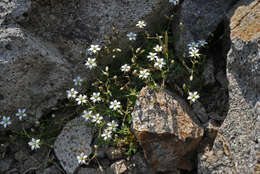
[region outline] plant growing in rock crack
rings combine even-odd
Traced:
[[[138,93],[142,87],[147,86],[161,89],[166,88],[169,74],[173,73],[176,66],[180,66],[189,74],[187,84],[183,84],[183,91],[192,104],[200,97],[197,91],[190,91],[191,87],[191,82],[196,74],[198,66],[204,57],[200,52],[199,48],[204,46],[208,43],[203,40],[197,42],[193,42],[188,45],[189,49],[189,58],[178,58],[174,56],[173,52],[169,46],[169,37],[167,29],[160,34],[152,36],[145,30],[146,24],[144,21],[140,21],[135,25],[140,28],[141,32],[137,34],[133,32],[128,32],[127,36],[130,44],[129,48],[131,52],[129,59],[124,59],[118,56],[122,49],[118,47],[111,48],[106,46],[92,45],[86,50],[88,57],[85,64],[88,69],[96,72],[100,76],[92,84],[92,88],[86,94],[82,94],[76,90],[78,85],[73,88],[67,90],[67,97],[73,103],[81,106],[84,110],[81,116],[92,125],[98,128],[97,134],[98,142],[96,149],[103,144],[109,144],[124,149],[127,155],[131,155],[137,151],[137,143],[131,129],[132,118],[131,115]],[[99,65],[99,58],[110,55],[113,59],[110,66],[103,67]],[[133,46],[137,39],[145,40],[142,45],[138,47]],[[86,157],[82,153],[77,157],[81,163],[86,159],[81,157]],[[79,76],[75,79],[81,79]]]
[[[97,127],[97,142],[94,155],[90,157],[86,155],[82,152],[76,156],[80,164],[86,164],[95,158],[98,148],[104,144],[108,144],[119,147],[124,150],[127,155],[133,155],[137,150],[138,146],[135,137],[131,131],[132,118],[131,115],[139,91],[145,86],[162,89],[168,87],[172,87],[169,84],[169,78],[181,72],[185,72],[183,77],[186,78],[181,87],[175,84],[173,86],[180,94],[188,99],[192,103],[199,99],[199,94],[196,90],[192,90],[192,81],[200,74],[198,70],[205,57],[200,51],[200,48],[206,46],[207,42],[202,40],[188,44],[189,50],[189,57],[178,57],[174,55],[174,51],[172,47],[173,41],[169,27],[170,25],[163,29],[160,34],[151,34],[145,29],[148,27],[145,21],[139,21],[136,25],[140,31],[139,33],[130,32],[125,35],[129,41],[129,46],[130,54],[128,58],[122,58],[120,55],[123,49],[119,47],[114,47],[94,44],[89,47],[86,51],[87,56],[85,64],[86,68],[98,74],[98,78],[92,83],[92,88],[83,93],[81,88],[84,88],[82,77],[78,76],[73,80],[75,86],[67,91],[67,98],[71,101],[72,105],[77,105],[81,107],[82,111],[81,116],[91,125]],[[32,140],[28,143],[32,150],[37,150],[44,141],[37,137],[24,131],[20,134]],[[101,66],[99,61],[108,56],[112,57],[112,61],[110,65],[105,67]],[[1,125],[6,128],[12,123],[10,117],[2,116]],[[20,120],[27,116],[25,109],[19,109],[16,115]],[[119,38],[118,32],[114,29],[115,34],[112,38],[107,38],[108,43],[112,43],[113,40]],[[167,17],[171,23],[173,16]],[[136,44],[137,41],[142,41],[142,44]],[[171,1],[176,4],[180,1]]]

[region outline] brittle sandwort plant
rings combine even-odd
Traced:
[[[192,81],[199,75],[198,70],[206,57],[200,51],[200,47],[206,47],[207,42],[203,40],[193,42],[188,45],[189,53],[186,57],[179,57],[175,56],[173,46],[173,40],[172,32],[169,28],[170,24],[164,28],[157,34],[149,34],[147,28],[149,27],[144,20],[137,22],[136,26],[139,30],[138,34],[131,31],[124,36],[129,40],[129,57],[122,58],[119,56],[123,49],[119,47],[114,47],[107,45],[92,44],[86,50],[86,54],[85,67],[91,71],[95,71],[98,77],[91,85],[93,86],[88,89],[86,93],[81,93],[84,79],[78,76],[73,79],[74,87],[67,89],[66,94],[72,105],[77,105],[81,107],[83,111],[79,116],[91,125],[97,128],[96,138],[98,140],[95,145],[96,150],[102,145],[107,144],[121,148],[129,156],[133,154],[137,151],[138,145],[134,135],[131,130],[132,119],[131,114],[133,110],[135,102],[139,92],[143,87],[148,86],[162,89],[167,87],[169,77],[180,71],[185,71],[186,75],[182,77],[187,77],[181,87],[178,87],[179,91],[191,104],[195,102],[199,99],[199,92],[192,87]],[[24,132],[23,136],[28,137],[28,144],[32,150],[36,150],[42,146],[45,141],[40,139],[40,135],[36,137],[34,135]],[[77,156],[78,162],[85,165],[95,158],[96,151],[92,157],[82,153]],[[8,127],[12,122],[9,116],[2,116],[0,123],[3,127]],[[100,62],[104,57],[111,57],[112,61],[109,66],[102,66]],[[27,116],[25,109],[19,109],[16,115],[20,120]],[[173,15],[167,18],[169,23],[174,19]],[[180,1],[170,1],[176,6]],[[141,44],[134,44],[137,40],[141,41]],[[115,36],[118,32],[114,28]]]

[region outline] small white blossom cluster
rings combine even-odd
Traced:
[[[75,101],[76,101],[78,105],[86,104],[87,102],[87,96],[85,95],[79,94],[78,91],[77,92],[74,88],[70,88],[72,89],[66,91],[67,95],[67,98],[70,99],[75,99]]]
[[[2,121],[0,122],[0,126],[1,125],[5,128],[7,128],[8,125],[11,125],[12,121],[11,123],[11,117],[9,116],[2,116]],[[26,111],[26,109],[18,109],[17,113],[15,114],[16,118],[17,116],[19,120],[21,120],[27,116]]]
[[[40,148],[40,139],[36,139],[32,138],[32,140],[28,143],[32,150],[34,150]],[[0,125],[1,125],[5,128],[7,128],[7,126],[11,125],[11,117],[9,116],[3,116],[2,118],[2,122],[1,120]],[[27,116],[26,111],[26,109],[18,109],[17,113],[15,114],[16,118],[17,116],[19,120],[21,120]]]
[[[136,39],[137,34],[136,34],[132,32],[131,32],[127,34],[128,39],[131,41],[135,41]],[[141,20],[142,21],[138,21],[136,25],[136,27],[141,28],[139,29],[144,29],[142,28],[146,27],[146,25],[145,21]]]
[[[174,3],[172,4],[177,5],[179,2],[179,0],[169,0],[169,3]]]
[[[86,121],[91,121],[92,123],[99,124],[99,125],[103,123],[103,116],[101,116],[98,112],[97,114],[93,114],[93,112],[91,111],[84,110],[82,116]],[[118,125],[113,119],[112,122],[107,123],[107,127],[101,135],[101,138],[102,136],[104,140],[107,140],[111,138],[112,136],[112,132],[115,131],[118,126]],[[114,107],[109,107],[113,109],[115,108],[118,108],[119,106],[117,102],[116,104],[112,106]]]
[[[149,55],[147,57],[150,61],[154,61],[154,67],[160,70],[162,70],[162,69],[166,64],[163,58],[160,58],[158,54],[163,51],[163,47],[159,45],[157,45],[153,48],[155,52],[149,52]]]
[[[101,52],[101,48],[100,45],[90,45],[90,48],[87,49],[86,54],[87,56],[91,56],[93,57],[88,57],[88,58],[85,64],[90,70],[96,67],[97,66],[96,62],[96,58],[93,58],[94,54],[95,56],[100,50]]]
[[[204,47],[207,43],[205,40],[200,40],[197,42],[192,42],[189,44],[188,45],[189,51],[189,55],[190,57],[194,57],[195,58],[200,57],[199,49],[200,47]]]

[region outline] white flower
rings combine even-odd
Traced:
[[[162,46],[156,45],[153,49],[157,52],[161,52],[162,50]]]
[[[188,44],[189,49],[192,49],[200,47],[199,46],[199,44],[195,42],[192,42]]]
[[[144,79],[146,79],[150,74],[147,69],[143,69],[145,70],[141,70],[139,74],[139,78]]]
[[[95,53],[101,50],[100,46],[98,45],[91,45],[89,49],[87,50],[90,52]]]
[[[112,134],[111,136],[112,132],[109,130],[105,130],[103,134],[100,135],[102,136],[104,140],[106,140],[110,138],[111,138]]]
[[[91,48],[87,48],[85,53],[87,57],[88,56],[92,56],[94,53],[88,49],[90,49]]]
[[[131,42],[131,40],[136,40],[136,34],[132,32],[131,32],[127,34],[127,36]]]
[[[195,48],[191,48],[189,51],[190,57],[194,57],[195,58],[200,56],[199,51],[199,49],[198,49],[194,47]]]
[[[78,93],[77,90],[76,92],[74,88],[71,89],[66,91],[67,93],[67,97],[68,99],[72,98],[76,98],[76,97]]]
[[[146,25],[147,24],[143,21],[137,21],[139,22],[135,25],[140,28],[144,28]]]
[[[78,103],[78,105],[82,104],[87,102],[87,98],[86,100],[87,96],[85,95],[80,94],[76,99],[76,100]]]
[[[177,5],[179,2],[179,0],[169,0],[169,2],[175,4],[173,5]]]
[[[92,111],[90,111],[84,110],[82,115],[81,115],[87,122],[87,120],[91,120],[93,116],[92,113]]]
[[[100,124],[103,119],[102,115],[101,117],[100,114],[97,114],[92,117],[92,122],[99,124]]]
[[[151,61],[153,61],[157,59],[158,58],[157,53],[149,52],[149,55],[146,57]]]
[[[89,69],[93,69],[92,68],[97,66],[96,61],[96,60],[97,59],[93,58],[94,59],[88,58],[87,62],[85,64]]]
[[[93,93],[90,99],[91,99],[93,103],[95,103],[101,101],[100,92],[95,93],[94,91]]]
[[[40,148],[40,139],[36,139],[32,138],[31,142],[28,143],[32,150]]]
[[[112,122],[107,123],[108,129],[108,130],[115,131],[118,126],[118,125],[113,119]]]
[[[26,110],[27,109],[18,109],[18,112],[16,114],[17,117],[19,117],[19,120],[22,120],[22,118],[27,116],[26,112],[25,114]]]
[[[0,124],[4,126],[5,129],[8,125],[10,125],[11,124],[10,117],[3,116],[3,118],[1,122],[0,123]]]
[[[83,78],[82,80],[80,76],[77,76],[73,81],[75,86],[81,86],[81,84],[83,80]]]
[[[207,43],[205,40],[199,40],[198,43],[200,47],[203,47],[208,44]]]
[[[189,95],[187,99],[192,101],[193,102],[194,102],[200,97],[197,91],[193,92],[189,92]]]
[[[155,69],[156,68],[162,69],[165,64],[166,64],[163,59],[163,58],[158,59],[160,58],[156,59],[156,61],[154,65]]]
[[[88,157],[87,155],[86,155],[82,152],[81,154],[77,156],[77,159],[79,164],[83,164],[87,162],[86,161]]]
[[[121,66],[121,70],[122,72],[126,72],[130,71],[130,66],[128,64],[124,64],[126,65]]]
[[[120,102],[116,100],[112,101],[111,100],[109,108],[115,110],[119,109],[120,107]]]

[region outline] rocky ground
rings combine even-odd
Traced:
[[[254,174],[260,174],[260,0],[221,0],[215,1],[199,0],[193,1],[183,0],[176,6],[171,5],[167,0],[154,0],[141,2],[137,0],[111,1],[79,0],[65,1],[55,0],[1,0],[0,8],[0,113],[11,114],[15,113],[18,108],[28,108],[28,114],[36,115],[35,118],[28,118],[22,125],[16,119],[11,126],[6,129],[0,126],[0,174],[90,174],[94,173],[139,174],[155,173],[162,174],[186,174],[190,173],[207,174],[233,173]],[[176,53],[180,55],[186,52],[186,45],[192,41],[203,39],[210,41],[209,48],[204,51],[208,58],[203,69],[202,77],[205,84],[201,84],[203,92],[199,101],[191,106],[181,97],[173,91],[167,89],[158,91],[144,87],[137,100],[132,115],[133,123],[132,130],[140,146],[137,153],[130,157],[125,155],[120,149],[109,146],[96,147],[95,130],[87,124],[79,124],[83,122],[77,116],[77,108],[68,105],[64,90],[73,85],[71,81],[76,75],[85,75],[87,83],[95,78],[95,74],[84,69],[83,63],[86,58],[85,52],[86,46],[92,43],[105,43],[105,34],[111,34],[111,27],[116,26],[122,35],[133,29],[138,20],[143,19],[151,26],[155,26],[163,19],[164,15],[170,15],[175,12],[175,18],[171,27],[176,39],[174,46]],[[22,132],[20,131],[44,132],[51,143],[33,152],[26,141],[15,136],[10,132]],[[88,154],[94,153],[98,149],[95,159],[87,166],[80,167],[73,152],[87,146]],[[166,82],[170,85],[179,80],[174,77]],[[121,39],[120,44],[124,45],[127,39]],[[52,122],[44,122],[51,118]],[[110,62],[104,60],[104,65]]]

